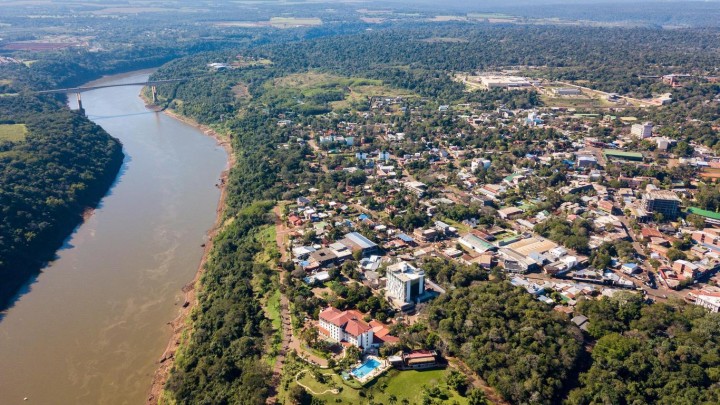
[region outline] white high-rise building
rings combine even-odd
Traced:
[[[649,122],[645,122],[644,124],[633,124],[631,128],[631,133],[632,135],[642,139],[648,138],[652,136],[653,125]]]
[[[424,271],[417,268],[406,262],[399,262],[388,267],[386,276],[387,280],[386,285],[386,296],[405,303],[414,303],[418,297],[424,293]]]

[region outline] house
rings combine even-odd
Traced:
[[[597,159],[593,156],[578,156],[577,161],[577,166],[580,168],[592,168],[596,166],[597,166]]]
[[[602,200],[597,203],[598,207],[599,210],[605,213],[609,214],[613,214],[615,207],[612,201],[606,200]]]
[[[312,263],[316,263],[319,267],[323,267],[328,266],[336,262],[337,257],[331,249],[327,248],[323,248],[312,252],[309,256],[309,261]]]
[[[502,219],[511,220],[516,218],[522,215],[523,211],[520,209],[516,207],[507,207],[497,211],[499,215]]]
[[[414,237],[417,239],[424,242],[432,242],[438,239],[438,231],[435,229],[428,229],[416,228],[413,232]]]
[[[621,270],[626,274],[633,274],[641,272],[641,268],[635,263],[626,263],[621,266]]]
[[[689,262],[685,260],[676,260],[672,266],[672,270],[677,274],[679,279],[695,279],[700,273],[700,269],[698,265],[694,263]]]
[[[494,200],[496,200],[500,195],[506,191],[506,187],[499,185],[491,184],[487,184],[478,190],[478,191]]]
[[[345,342],[365,350],[369,348],[373,345],[374,337],[373,328],[363,320],[364,315],[360,312],[356,310],[341,311],[333,307],[329,307],[320,312],[319,316],[318,329],[319,334],[325,338],[337,342]]]
[[[321,284],[329,280],[330,280],[330,274],[326,271],[320,271],[322,272],[317,272],[308,276],[303,279],[306,283],[310,285]]]
[[[311,204],[311,200],[305,197],[302,196],[297,198],[296,202],[299,207],[303,207],[307,206]]]
[[[288,222],[295,227],[301,226],[304,222],[303,221],[300,217],[293,213],[288,216]]]
[[[572,322],[576,325],[582,330],[587,331],[589,326],[589,319],[583,315],[579,315],[572,318],[571,321]]]

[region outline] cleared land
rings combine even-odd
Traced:
[[[344,77],[325,73],[313,72],[295,74],[276,79],[268,87],[270,91],[287,93],[289,91],[296,91],[301,96],[307,99],[329,92],[342,92],[342,100],[331,101],[329,105],[334,110],[351,109],[355,106],[367,103],[370,97],[382,96],[387,97],[414,97],[415,95],[404,90],[394,88],[384,85],[382,81],[369,79]]]
[[[3,125],[0,125],[0,141],[20,142],[25,140],[27,133],[27,129],[25,124],[7,124]]]
[[[275,27],[286,28],[286,27],[305,26],[317,26],[322,25],[322,20],[319,18],[306,18],[284,17],[272,17],[270,20],[270,24]]]
[[[282,28],[305,27],[320,26],[324,22],[319,18],[307,18],[285,17],[273,17],[266,21],[223,21],[215,23],[216,26],[223,27],[235,27],[252,28],[267,27]]]

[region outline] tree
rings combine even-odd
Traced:
[[[704,218],[698,215],[694,214],[688,214],[686,218],[687,222],[691,224],[694,228],[699,229],[703,229],[705,226],[705,222]]]
[[[298,385],[293,385],[288,392],[288,396],[293,403],[299,405],[307,405],[311,404],[313,397],[302,387]]]
[[[312,326],[306,328],[301,332],[301,336],[304,341],[310,346],[313,347],[317,341],[318,337],[318,332],[317,328],[316,328]]]
[[[458,392],[460,395],[464,396],[468,388],[469,382],[467,376],[457,371],[452,370],[447,378],[447,385],[451,388]]]
[[[686,254],[678,249],[673,247],[673,248],[668,249],[666,255],[668,259],[668,260],[673,261],[680,260],[684,260],[687,258]]]
[[[474,389],[470,390],[467,397],[469,405],[488,405],[489,403],[484,392],[480,389]]]

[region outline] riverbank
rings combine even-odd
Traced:
[[[172,110],[162,110],[163,113],[186,124],[201,130],[204,134],[213,138],[227,153],[227,164],[225,169],[221,174],[218,186],[221,192],[216,211],[216,219],[211,229],[207,232],[208,240],[204,247],[203,255],[193,280],[183,287],[184,297],[182,306],[177,317],[169,323],[172,333],[165,350],[159,360],[146,401],[148,405],[158,404],[175,360],[175,355],[181,344],[185,332],[192,333],[192,329],[187,321],[189,316],[197,305],[197,292],[199,280],[204,272],[205,265],[213,249],[214,240],[222,226],[226,205],[228,175],[231,169],[235,164],[235,155],[230,141],[211,128],[201,124],[190,118],[183,116]],[[148,104],[148,100],[141,94],[141,98]]]

